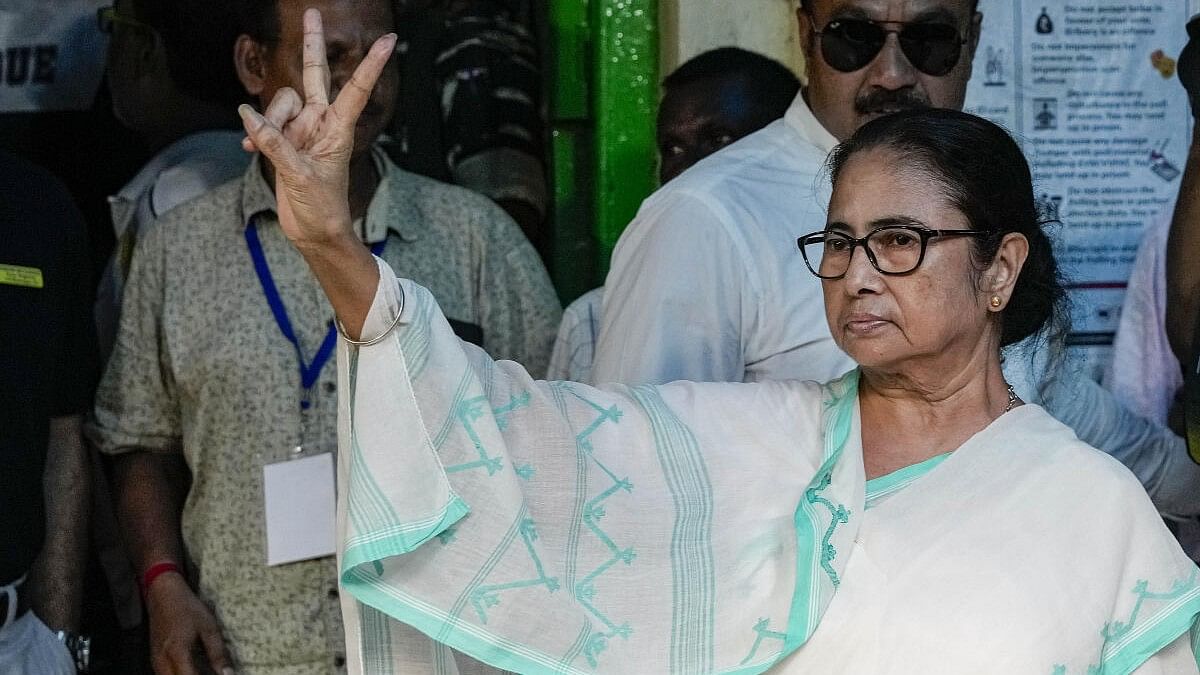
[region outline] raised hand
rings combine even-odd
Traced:
[[[321,15],[316,9],[308,9],[304,15],[303,73],[304,97],[288,86],[280,89],[262,115],[246,104],[238,109],[248,136],[244,143],[246,150],[258,150],[270,160],[275,170],[275,190],[279,220],[284,232],[298,248],[323,245],[343,238],[352,229],[348,199],[349,163],[354,141],[355,125],[394,49],[396,36],[390,33],[378,39],[333,102],[329,103],[330,78]]]

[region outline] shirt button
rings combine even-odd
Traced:
[[[326,393],[333,393],[336,391],[337,387],[336,383],[332,382],[326,382],[324,385],[324,389]]]
[[[340,596],[337,588],[330,588],[327,592],[327,597],[330,599],[336,599]]]
[[[335,666],[340,668],[344,666],[346,662],[345,657],[341,654],[336,654],[334,660]]]

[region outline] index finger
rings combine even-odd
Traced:
[[[397,37],[394,33],[388,33],[375,41],[365,58],[357,67],[349,80],[342,88],[331,107],[337,118],[346,130],[353,130],[358,118],[369,99],[379,77],[392,56]]]
[[[303,39],[303,76],[302,81],[306,103],[327,105],[330,81],[330,72],[327,60],[322,18],[318,10],[310,8],[305,11],[303,19],[304,32]]]

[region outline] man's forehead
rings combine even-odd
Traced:
[[[309,8],[314,8],[321,12],[327,39],[340,30],[351,30],[377,27],[386,32],[394,29],[392,6],[389,0],[278,0],[277,5],[280,19],[285,21],[303,16],[304,12]],[[302,32],[301,22],[297,20],[288,21],[288,25]]]
[[[966,18],[971,12],[975,0],[804,0],[805,6],[820,16],[843,15],[857,15],[880,21],[909,21],[939,14]]]

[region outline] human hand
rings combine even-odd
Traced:
[[[248,136],[243,145],[248,151],[261,151],[274,167],[277,210],[281,226],[287,236],[298,248],[319,247],[352,233],[348,194],[349,165],[356,123],[394,49],[397,36],[390,34],[378,38],[333,103],[329,103],[330,79],[321,15],[316,9],[308,9],[304,15],[303,72],[304,99],[291,87],[280,88],[262,115],[246,104],[238,109]]]
[[[1200,13],[1191,18],[1187,25],[1189,40],[1180,54],[1177,65],[1178,78],[1188,94],[1191,106],[1193,117],[1200,118]]]
[[[200,664],[206,662],[211,671],[225,675],[232,675],[234,671],[217,622],[209,608],[195,595],[182,576],[173,571],[158,577],[147,592],[146,603],[149,620],[149,635],[152,667],[157,675],[198,675],[207,671]]]

